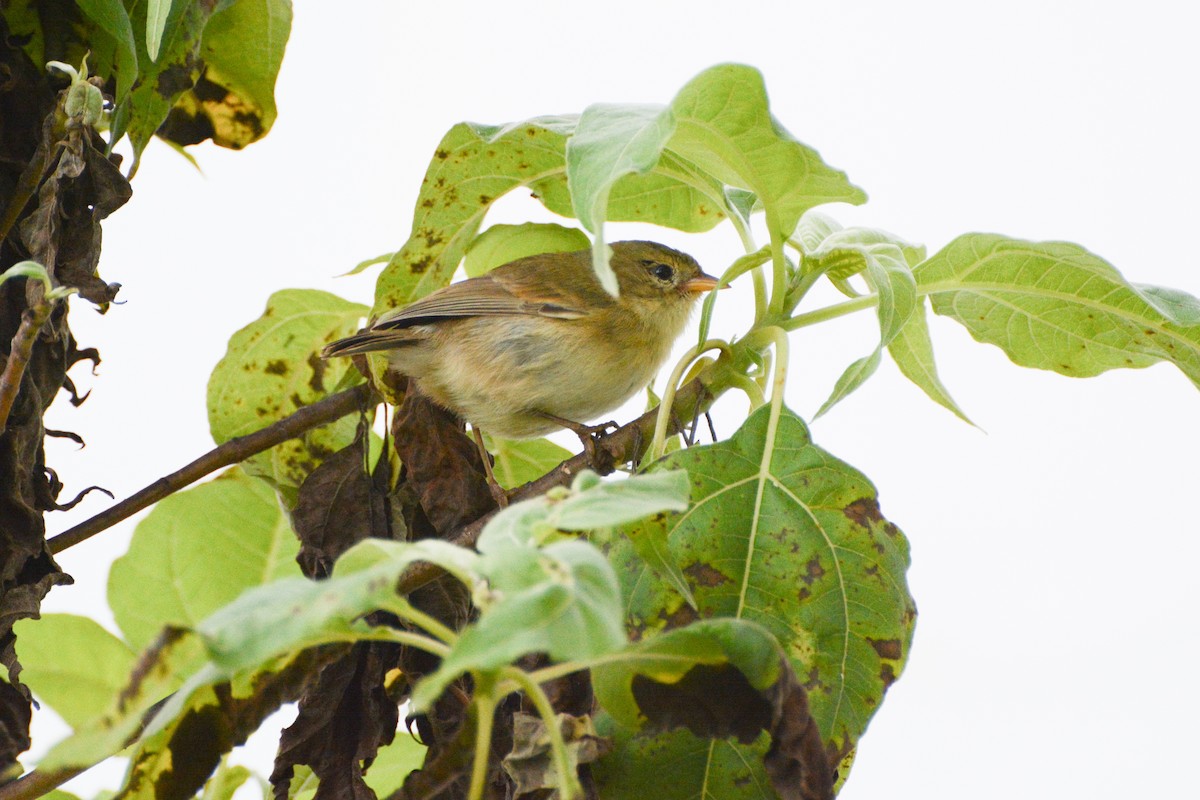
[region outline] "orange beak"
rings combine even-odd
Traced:
[[[719,280],[714,277],[702,272],[697,276],[686,281],[679,285],[679,289],[684,292],[691,293],[698,293],[710,291],[718,287]]]

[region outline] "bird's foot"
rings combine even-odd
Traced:
[[[609,421],[596,425],[586,425],[569,420],[544,412],[539,412],[544,417],[575,433],[582,443],[589,467],[603,475],[609,474],[615,470],[615,464],[612,454],[598,445],[620,426],[614,421]]]

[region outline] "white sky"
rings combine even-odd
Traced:
[[[442,3],[300,3],[278,87],[280,118],[270,136],[242,153],[195,148],[203,176],[161,145],[148,149],[129,204],[106,224],[102,276],[122,283],[121,304],[103,318],[77,303],[71,321],[82,346],[98,346],[104,358],[97,378],[73,373],[92,396],[79,411],[61,403],[51,425],[82,433],[89,447],[55,446],[49,461],[72,491],[97,482],[123,497],[209,450],[204,386],[231,333],[258,316],[272,290],[316,286],[369,304],[375,275],[333,280],[363,258],[397,249],[406,237],[419,181],[442,133],[458,120],[498,123],[546,113],[578,112],[592,102],[666,102],[696,72],[725,60],[761,68],[778,120],[871,195],[865,208],[829,207],[843,223],[883,227],[936,250],[959,233],[982,229],[1024,238],[1074,240],[1106,258],[1133,280],[1200,292],[1194,236],[1199,218],[1196,13],[1183,3],[742,2]],[[864,471],[879,488],[883,512],[910,537],[914,562],[908,578],[920,611],[911,659],[864,738],[844,798],[1180,797],[1193,785],[1200,699],[1192,689],[1198,647],[1200,532],[1194,510],[1200,434],[1200,393],[1172,366],[1114,373],[1084,382],[1018,368],[949,321],[932,323],[943,381],[985,434],[930,403],[887,362],[866,386],[812,427],[817,443]],[[870,351],[877,329],[866,313],[794,335],[789,405],[810,418],[846,363]],[[123,550],[133,526],[126,524],[62,555],[78,585],[51,593],[46,609],[94,613],[102,601],[107,563]],[[738,252],[729,226],[702,237],[613,225],[612,237],[651,235],[689,251],[715,273]],[[73,512],[48,517],[51,534],[102,509],[108,501],[96,494]],[[533,201],[505,201],[495,220],[547,218]],[[719,332],[736,333],[738,295],[730,293]],[[731,399],[717,429],[728,436],[745,406]]]

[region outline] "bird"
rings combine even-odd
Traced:
[[[683,330],[700,295],[719,286],[716,278],[705,273],[692,256],[653,241],[622,241],[611,244],[611,264],[620,290],[616,297],[607,292],[593,271],[591,249],[531,255],[499,266],[484,275],[448,285],[408,305],[384,313],[360,332],[327,344],[322,353],[325,358],[378,352],[387,354],[388,368],[409,377],[419,392],[488,434],[507,439],[532,439],[566,427],[581,436],[600,427],[582,424],[614,410],[653,380]]]

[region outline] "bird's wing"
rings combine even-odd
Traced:
[[[497,276],[493,273],[450,285],[404,307],[385,313],[371,326],[371,330],[393,330],[412,327],[452,318],[504,315],[532,315],[566,319],[577,319],[588,314],[579,298],[567,298],[560,292],[539,287],[539,291],[534,292],[527,282],[501,274]]]

